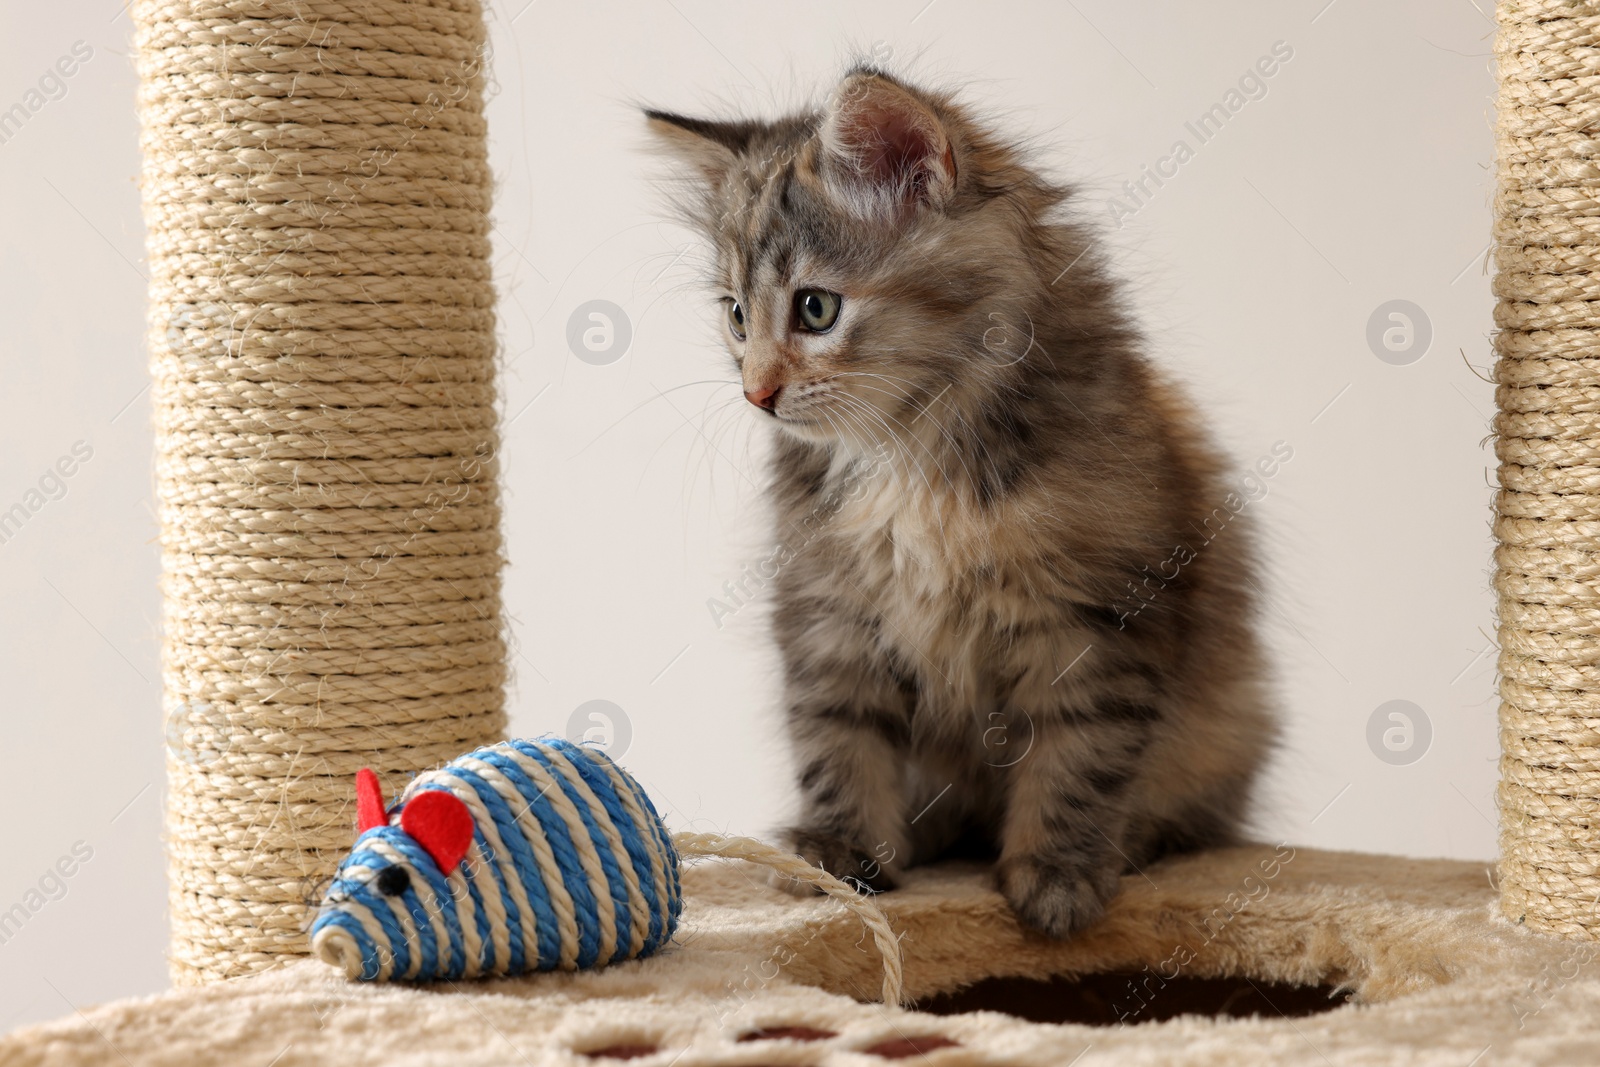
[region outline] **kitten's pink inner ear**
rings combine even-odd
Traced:
[[[918,199],[940,205],[955,190],[956,168],[953,147],[935,115],[909,94],[890,83],[870,77],[847,83],[841,90],[841,103],[828,118],[824,136],[861,178],[874,185],[898,189],[906,200]]]
[[[387,821],[380,785],[375,773],[369,768],[361,768],[356,777],[357,807],[357,836],[375,827],[386,825]]]

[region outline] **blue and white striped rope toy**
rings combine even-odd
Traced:
[[[876,904],[845,883],[788,852],[749,838],[689,833],[670,834],[639,784],[597,748],[550,736],[488,745],[413,778],[394,808],[385,810],[377,777],[367,768],[357,775],[357,836],[352,852],[340,865],[310,930],[313,953],[353,978],[369,981],[455,979],[587,968],[651,955],[671,939],[681,912],[680,854],[732,857],[761,863],[833,896],[851,908],[871,930],[884,963],[884,1003],[901,1000],[901,964],[898,942]]]

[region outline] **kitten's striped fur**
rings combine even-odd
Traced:
[[[1225,466],[1184,402],[1149,366],[1087,231],[1060,215],[1068,195],[948,95],[920,90],[877,70],[856,68],[819,110],[771,122],[701,120],[649,111],[651,127],[695,173],[683,207],[714,244],[722,293],[741,304],[747,341],[724,330],[750,396],[776,386],[774,485],[780,534],[798,547],[775,579],[774,628],[785,662],[784,695],[802,805],[793,847],[839,876],[888,889],[902,869],[971,844],[997,855],[1000,887],[1025,923],[1061,937],[1098,917],[1124,871],[1164,852],[1232,841],[1276,727],[1266,708],[1251,592],[1253,552],[1244,520],[1233,518],[1168,580],[1147,581],[1178,545],[1199,544],[1228,491]],[[843,294],[843,311],[826,335],[795,328],[795,291],[806,286]]]

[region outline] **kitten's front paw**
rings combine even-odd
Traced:
[[[882,864],[867,851],[835,835],[802,828],[792,828],[782,836],[786,844],[805,860],[859,889],[871,892],[886,891],[895,888],[895,881]],[[797,895],[809,895],[819,890],[773,870],[770,876],[773,884]]]
[[[1120,880],[1117,868],[1113,866],[1082,872],[1072,867],[1036,858],[1001,860],[998,869],[999,888],[1021,923],[1052,937],[1065,938],[1101,918],[1106,904],[1116,893]]]

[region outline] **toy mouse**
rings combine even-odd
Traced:
[[[457,978],[588,967],[652,954],[673,935],[682,907],[677,851],[650,800],[634,780],[597,748],[546,737],[507,741],[475,750],[413,779],[396,805],[386,811],[376,774],[365,768],[357,776],[357,837],[351,854],[339,867],[311,929],[313,952],[353,977],[368,980]]]
[[[854,888],[785,850],[745,837],[686,832],[670,834],[639,784],[598,748],[548,736],[485,746],[413,778],[394,807],[385,809],[379,780],[369,768],[357,772],[357,839],[327,890],[310,932],[313,953],[354,979],[369,981],[455,979],[586,968],[649,956],[671,940],[683,908],[679,854],[739,859],[765,865],[840,901],[868,926],[883,961],[883,1002],[900,1003],[904,991],[899,943],[879,907]]]

